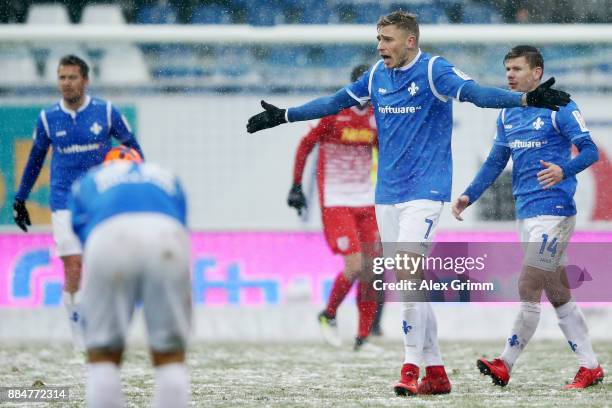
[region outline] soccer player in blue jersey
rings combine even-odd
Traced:
[[[577,355],[580,367],[572,383],[567,385],[566,389],[581,389],[602,381],[604,374],[593,351],[584,316],[572,300],[563,262],[563,254],[575,226],[576,205],[573,198],[577,183],[575,175],[598,161],[598,150],[591,138],[579,108],[573,100],[556,112],[536,107],[502,109],[498,118],[495,141],[487,159],[468,188],[453,204],[452,212],[457,219],[462,220],[461,213],[490,186],[504,169],[511,156],[513,163],[513,186],[520,237],[525,249],[525,257],[519,281],[520,310],[501,357],[489,361],[482,358],[476,362],[481,372],[492,377],[495,384],[502,386],[507,385],[513,365],[535,332],[540,318],[540,300],[543,289],[555,309],[560,327],[570,346]],[[544,60],[538,49],[527,45],[513,47],[504,59],[508,84],[513,91],[528,92],[539,86],[544,71]],[[575,158],[570,157],[572,145],[576,146],[579,152]]]
[[[13,204],[15,222],[25,233],[31,222],[25,203],[32,188],[41,171],[48,149],[52,145],[53,153],[51,161],[50,204],[52,215],[53,234],[57,254],[63,262],[65,279],[63,301],[68,311],[75,347],[82,350],[82,329],[79,322],[81,294],[79,290],[81,270],[81,247],[77,238],[72,232],[70,225],[70,214],[67,208],[67,199],[72,183],[85,173],[88,169],[102,162],[105,155],[111,147],[111,138],[115,138],[123,144],[142,152],[126,120],[110,102],[87,95],[85,90],[89,84],[89,68],[85,61],[75,55],[68,55],[61,58],[58,68],[58,87],[63,97],[56,103],[40,113],[33,136],[34,140],[18,191]]]
[[[554,81],[550,80],[528,93],[511,91],[481,86],[441,57],[429,55],[419,49],[419,27],[415,16],[402,11],[396,11],[380,19],[377,25],[378,52],[382,58],[356,81],[332,95],[316,99],[302,106],[282,109],[261,101],[264,111],[250,118],[246,130],[251,133],[288,122],[308,120],[334,114],[345,108],[370,101],[373,105],[379,136],[379,161],[375,199],[378,228],[383,243],[414,243],[407,255],[419,256],[432,239],[444,202],[450,201],[452,174],[451,143],[452,121],[452,100],[467,101],[481,107],[496,108],[530,106],[554,109],[569,102],[569,94],[550,88]],[[402,307],[402,326],[405,348],[405,357],[399,382],[393,387],[398,395],[437,394],[450,392],[451,386],[445,371],[438,346],[436,319],[430,303],[407,300]],[[423,361],[426,367],[426,374],[419,384],[419,366]],[[396,271],[398,280],[416,277]]]
[[[84,247],[83,260],[87,273],[84,280],[83,315],[88,362],[88,375],[86,395],[88,407],[124,407],[124,403],[121,387],[119,367],[132,314],[136,304],[142,302],[155,374],[154,407],[187,407],[189,403],[189,377],[185,361],[185,353],[191,322],[190,246],[186,222],[186,203],[181,184],[172,174],[151,163],[138,164],[140,157],[136,151],[122,146],[112,149],[107,156],[110,161],[92,169],[81,179],[74,184],[68,206],[72,214],[72,226]]]

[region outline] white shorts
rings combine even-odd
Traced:
[[[147,329],[150,349],[162,352],[180,351],[186,348],[191,326],[190,244],[187,230],[174,219],[159,214],[149,213],[135,214],[131,213],[115,216],[96,227],[87,240],[84,252],[84,267],[86,271],[83,298],[83,317],[85,332],[85,342],[87,349],[123,349],[135,305],[142,302]]]
[[[71,214],[69,210],[58,210],[53,212],[52,213],[52,224],[53,236],[56,248],[56,253],[58,257],[73,255],[79,255],[82,253],[82,249],[79,238],[75,234],[73,231],[71,221]]]
[[[545,215],[519,220],[518,224],[521,243],[525,253],[524,264],[530,266],[549,271],[555,271],[557,267],[566,263],[565,250],[573,232],[576,221],[575,216],[570,217]]]
[[[378,226],[385,256],[393,256],[398,249],[418,254],[426,254],[433,238],[444,204],[444,202],[421,199],[392,205],[378,204],[375,207]],[[402,243],[399,248],[391,249],[390,244]]]

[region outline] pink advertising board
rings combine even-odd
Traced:
[[[192,258],[193,298],[195,303],[211,306],[235,305],[240,306],[257,306],[281,304],[292,298],[303,297],[320,304],[329,291],[333,279],[342,267],[342,258],[331,254],[321,233],[303,232],[194,232],[192,236]],[[51,234],[35,233],[0,233],[0,308],[33,308],[60,305],[63,280],[61,262],[54,254]],[[440,232],[437,236],[438,242],[517,242],[516,234],[512,232]],[[612,242],[612,232],[576,232],[573,238],[573,242]]]

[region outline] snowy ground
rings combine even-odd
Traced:
[[[530,407],[577,406],[612,407],[612,382],[606,378],[603,384],[583,391],[563,391],[562,386],[573,377],[577,368],[574,357],[563,341],[534,341],[518,361],[510,383],[505,389],[493,386],[488,378],[480,375],[474,363],[478,356],[495,356],[504,345],[493,341],[441,343],[453,389],[452,394],[443,396],[400,398],[393,395],[392,384],[398,378],[402,352],[402,345],[396,341],[382,340],[377,342],[387,351],[380,354],[355,353],[348,345],[343,349],[335,349],[319,343],[290,344],[222,344],[200,343],[194,345],[189,356],[189,364],[192,377],[192,406],[203,406],[385,406],[438,407]],[[71,404],[61,406],[84,406],[84,366],[81,357],[74,353],[67,342],[51,346],[32,343],[2,342],[0,346],[0,384],[4,386],[31,386],[37,379],[50,386],[71,385]],[[141,346],[130,349],[122,370],[123,387],[129,407],[147,406],[152,397],[153,378],[146,349]],[[604,369],[612,370],[612,343],[599,341],[594,345]]]

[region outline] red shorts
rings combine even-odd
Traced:
[[[379,237],[374,206],[366,207],[328,207],[323,209],[322,216],[325,237],[331,250],[335,254],[346,255],[363,252],[373,257],[380,241]]]

